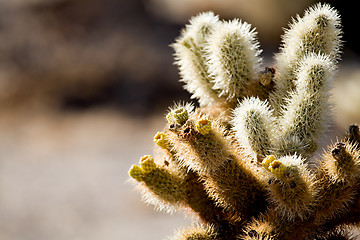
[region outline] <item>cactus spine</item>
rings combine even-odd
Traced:
[[[302,17],[298,16],[285,32],[279,53],[275,57],[275,68],[267,67],[261,72],[262,60],[255,30],[248,24],[239,20],[223,21],[210,12],[193,17],[173,45],[176,60],[184,86],[199,102],[200,107],[196,108],[189,104],[177,104],[165,115],[168,122],[164,130],[155,135],[154,140],[163,156],[155,159],[149,156],[141,157],[140,166],[134,165],[128,172],[146,194],[147,200],[160,208],[173,209],[187,209],[199,216],[200,223],[177,233],[172,239],[290,239],[294,240],[301,239],[353,239],[349,226],[360,225],[360,132],[356,125],[350,127],[343,140],[329,147],[319,159],[315,159],[314,154],[331,116],[328,98],[340,53],[342,31],[338,12],[328,5],[319,3],[309,8]]]

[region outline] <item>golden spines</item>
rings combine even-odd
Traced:
[[[335,72],[336,66],[329,56],[315,53],[309,53],[299,61],[298,67],[294,74],[295,78],[293,81],[294,87],[283,101],[284,101],[280,115],[277,120],[278,121],[279,131],[276,132],[277,140],[275,144],[276,154],[281,155],[296,154],[304,156],[310,156],[317,148],[319,139],[323,134],[329,121],[329,117],[330,107],[328,101],[328,91],[332,82]]]
[[[228,142],[224,138],[224,130],[217,121],[211,121],[207,119],[200,113],[193,113],[187,122],[182,126],[178,127],[176,131],[171,130],[167,132],[169,139],[173,145],[173,149],[176,157],[180,163],[180,165],[186,166],[194,171],[199,172],[215,171],[220,165],[224,165],[226,161],[226,151],[230,146]]]
[[[179,162],[177,155],[177,148],[173,147],[174,141],[178,138],[177,134],[183,133],[184,129],[188,128],[189,124],[185,122],[182,126],[174,122],[166,127],[163,132],[158,132],[153,139],[156,145],[166,150],[160,152],[165,157],[164,164],[156,163],[152,157],[147,155],[141,158],[139,166],[133,165],[129,173],[131,177],[140,182],[138,187],[143,193],[144,197],[148,203],[154,204],[158,209],[166,209],[170,211],[181,208],[186,209],[186,211],[197,216],[204,222],[213,224],[223,218],[223,209],[216,205],[214,201],[208,196],[200,179],[198,174]],[[176,129],[169,127],[173,124],[177,125]],[[192,134],[199,135],[194,128]],[[192,115],[191,110],[187,114]],[[174,109],[180,108],[176,105]]]
[[[316,170],[317,177],[316,186],[318,190],[318,198],[314,214],[316,224],[320,225],[326,222],[333,221],[341,216],[345,216],[353,204],[356,204],[354,199],[359,193],[360,162],[359,153],[354,146],[354,145],[348,142],[338,142],[328,149],[328,150],[322,157]]]
[[[346,151],[345,147],[345,143],[338,142],[340,143],[337,143],[333,149],[332,148],[331,154],[335,161],[334,160],[335,165],[338,169],[338,170],[346,172],[351,172],[354,166],[354,164],[352,156]]]
[[[197,225],[183,229],[177,231],[176,235],[171,238],[171,240],[220,240],[224,239],[220,237],[217,233],[214,226],[210,225]]]
[[[333,182],[345,182],[349,184],[354,182],[360,175],[360,163],[359,158],[360,154],[357,149],[357,145],[349,142],[338,142],[330,149],[323,156],[321,163],[321,172],[325,172],[326,176]]]
[[[243,221],[251,216],[254,212],[258,212],[266,205],[264,188],[258,180],[253,174],[252,170],[247,169],[245,165],[247,161],[240,159],[245,156],[239,156],[231,144],[232,139],[225,137],[226,132],[217,120],[211,121],[211,130],[204,135],[201,128],[195,126],[202,122],[206,130],[209,126],[209,120],[204,121],[204,116],[199,113],[194,113],[185,124],[176,131],[168,131],[171,140],[176,159],[180,162],[180,166],[184,166],[198,174],[210,198],[214,200],[217,205],[229,212],[234,219]],[[256,207],[250,206],[255,203]]]
[[[288,219],[283,217],[275,212],[271,211],[266,214],[267,215],[262,215],[258,218],[255,219],[246,226],[242,234],[238,239],[247,240],[296,240],[313,239],[314,233],[313,224],[309,221],[288,221]]]

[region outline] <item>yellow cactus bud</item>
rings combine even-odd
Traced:
[[[156,169],[156,165],[153,158],[149,155],[147,155],[143,156],[140,160],[140,166],[143,172],[145,173],[149,173]]]
[[[274,155],[268,155],[262,162],[262,164],[265,168],[267,170],[274,174],[275,176],[280,177],[284,176],[285,172],[286,172],[287,168],[281,161],[277,160],[276,159]]]
[[[171,110],[166,116],[166,120],[167,119],[169,123],[171,123],[175,122],[181,125],[182,125],[187,121],[189,117],[187,109],[184,107],[179,107],[179,108]]]
[[[157,132],[157,133],[154,137],[154,142],[159,146],[164,149],[169,149],[170,147],[170,143],[166,138],[166,134],[162,132]]]
[[[275,156],[274,155],[270,155],[268,156],[262,161],[262,165],[264,166],[266,170],[269,170],[269,167],[271,163],[275,160]]]
[[[143,180],[143,176],[144,172],[140,167],[134,164],[135,165],[132,165],[129,171],[129,175],[133,178],[138,181],[142,181]]]
[[[209,133],[211,129],[211,121],[206,118],[203,118],[198,121],[197,122],[195,126],[197,132],[198,132],[203,135],[205,135]]]
[[[275,175],[278,177],[280,177],[284,176],[284,175],[286,171],[286,166],[281,162],[277,160],[273,160],[275,161],[272,161],[268,169]]]

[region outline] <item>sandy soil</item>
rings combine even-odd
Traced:
[[[0,123],[0,239],[17,240],[70,240],[90,240],[165,239],[172,234],[177,227],[189,224],[190,220],[185,220],[182,214],[171,215],[155,211],[152,206],[148,206],[141,201],[141,196],[127,180],[128,176],[127,172],[131,164],[137,163],[142,154],[152,154],[152,138],[156,131],[162,129],[164,122],[163,118],[133,119],[114,112],[105,110],[82,113],[65,113],[34,112],[28,111],[1,113]]]

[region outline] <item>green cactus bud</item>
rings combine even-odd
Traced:
[[[169,112],[166,116],[167,121],[168,119],[169,124],[174,123],[174,122],[180,125],[182,125],[187,121],[188,117],[189,117],[188,112],[186,108],[180,107],[181,108],[174,109]]]
[[[134,164],[135,165],[132,165],[129,171],[129,175],[133,178],[138,181],[142,181],[143,179],[144,171],[138,166]]]
[[[149,155],[147,155],[143,156],[140,160],[140,166],[144,173],[149,173],[155,170],[156,169],[156,165],[153,158]]]
[[[174,106],[169,108],[169,112],[167,113],[166,118],[170,126],[174,125],[174,127],[176,126],[180,127],[186,123],[190,116],[193,112],[194,107],[193,104],[189,103],[176,103]],[[177,130],[176,129],[172,129],[175,130]]]

